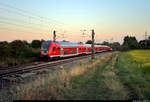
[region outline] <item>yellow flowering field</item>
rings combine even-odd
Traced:
[[[137,63],[141,63],[143,66],[144,67],[150,67],[150,50],[133,50],[135,51],[131,51],[127,53],[130,54]]]

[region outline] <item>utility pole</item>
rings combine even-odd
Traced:
[[[54,29],[53,34],[53,42],[57,41],[56,40],[56,31]]]
[[[147,32],[145,32],[145,48],[147,45]]]
[[[83,42],[84,43],[85,32],[86,30],[84,28],[83,30],[79,30],[82,32]]]
[[[94,44],[94,39],[95,41],[94,37],[95,33],[94,32],[94,28],[92,31],[92,46],[91,44],[92,52],[91,59],[94,59],[95,58],[94,53],[95,53]]]
[[[111,38],[110,41],[110,43],[113,43],[113,38]]]

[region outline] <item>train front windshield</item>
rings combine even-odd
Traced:
[[[45,41],[47,42],[43,42],[42,45],[42,49],[44,53],[47,53],[47,50],[48,52],[51,44],[51,42],[49,41]]]

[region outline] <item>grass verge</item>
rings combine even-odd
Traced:
[[[118,99],[123,100],[128,99],[128,91],[123,85],[120,80],[120,79],[116,73],[118,73],[118,71],[114,66],[116,62],[118,56],[118,52],[113,54],[106,54],[108,55],[94,60],[89,60],[88,62],[84,62],[80,61],[78,65],[72,68],[65,68],[64,70],[62,66],[60,66],[62,70],[61,71],[57,71],[54,73],[45,78],[41,78],[31,83],[26,84],[19,87],[18,87],[12,91],[9,91],[9,95],[8,94],[1,96],[0,100],[6,99],[7,98],[3,96],[13,96],[11,98],[9,97],[10,100],[13,99],[34,100],[32,99],[39,100],[45,99],[48,100],[65,100],[69,99],[80,100],[85,99],[92,100],[90,99],[99,100],[109,100]]]
[[[146,66],[143,64],[148,63],[149,57],[147,56],[150,56],[150,50],[145,50],[147,51],[141,50],[133,50],[135,51],[126,52],[121,54],[118,59],[116,66],[117,67],[119,71],[118,74],[120,77],[122,82],[130,91],[130,93],[129,94],[131,99],[150,99],[150,79],[149,74],[150,76],[149,69],[150,71],[150,66]],[[141,64],[142,62],[142,66]]]

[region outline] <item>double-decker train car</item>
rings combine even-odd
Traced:
[[[67,56],[78,55],[79,52],[77,48],[78,48],[78,44],[76,43],[61,42],[46,41],[42,43],[41,50],[41,56],[57,57],[63,57]]]
[[[76,56],[82,54],[91,54],[92,52],[91,44],[81,44],[69,42],[65,42],[55,41],[57,42],[50,41],[46,41],[42,43],[41,48],[41,56],[47,56],[51,58],[56,57],[63,57],[72,56]],[[106,51],[112,50],[109,46],[99,45],[94,45],[95,53]]]

